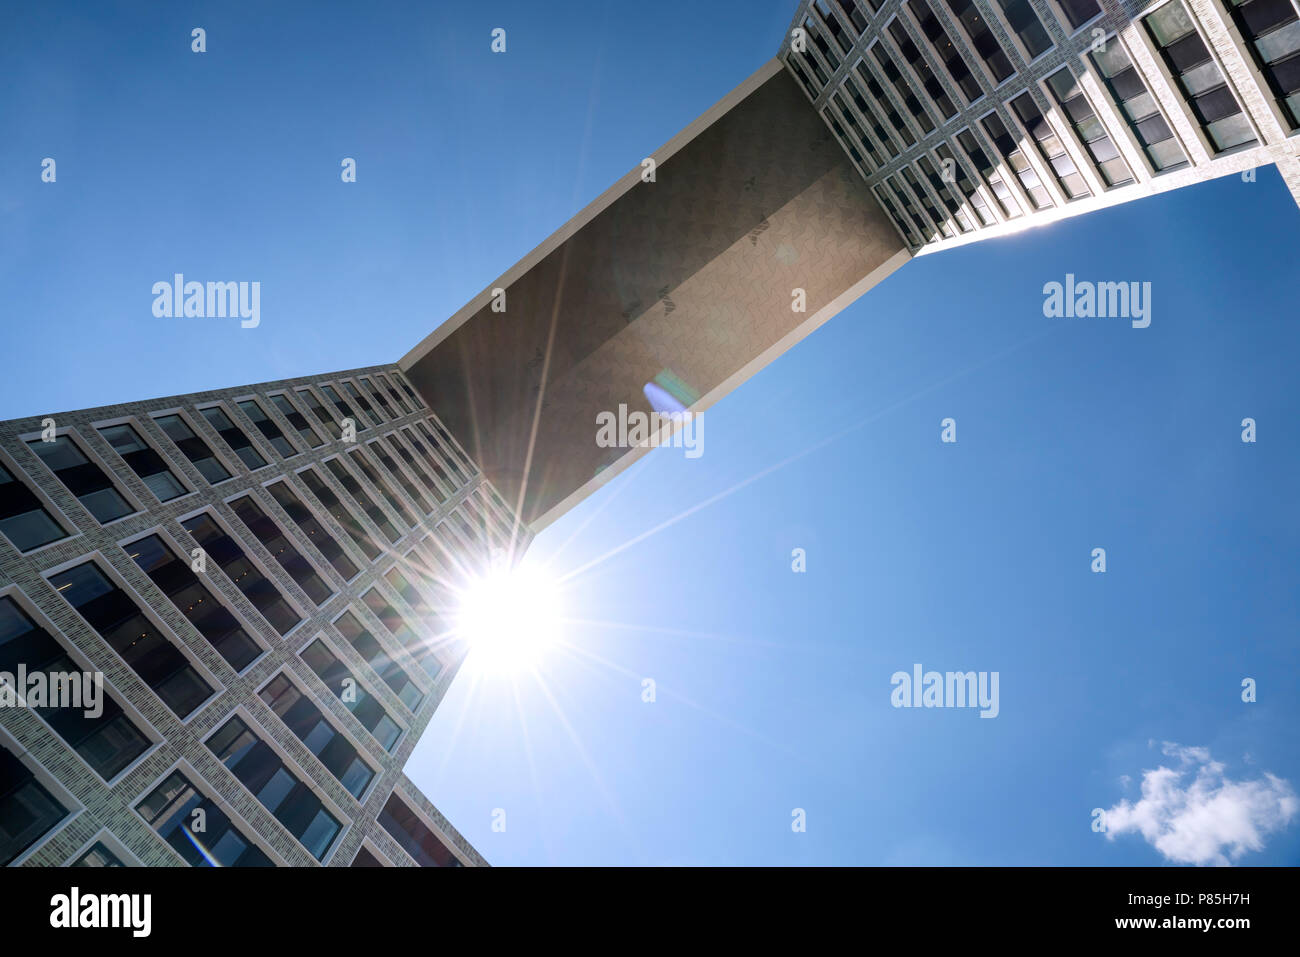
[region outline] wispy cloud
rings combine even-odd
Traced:
[[[1124,799],[1106,812],[1107,838],[1113,840],[1119,835],[1137,832],[1170,862],[1201,865],[1228,865],[1250,851],[1262,850],[1266,836],[1287,826],[1300,810],[1300,800],[1289,782],[1267,772],[1253,780],[1231,781],[1225,774],[1225,765],[1214,760],[1206,747],[1183,747],[1166,741],[1160,749],[1173,765],[1142,771],[1141,798],[1135,804]]]

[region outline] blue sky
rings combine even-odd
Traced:
[[[1226,178],[1007,238],[915,260],[707,413],[702,458],[660,449],[544,533],[528,557],[567,577],[565,646],[544,661],[539,679],[456,681],[406,771],[493,864],[1162,864],[1180,853],[1128,832],[1111,841],[1091,831],[1091,809],[1139,801],[1144,770],[1169,767],[1195,801],[1216,797],[1248,806],[1300,781],[1297,727],[1300,530],[1294,253],[1300,213],[1271,166],[1252,183]],[[776,52],[793,1],[652,4],[355,5],[326,15],[310,4],[92,4],[18,8],[0,42],[8,79],[0,91],[0,281],[7,374],[0,382],[0,417],[15,417],[392,361]],[[154,320],[151,284],[180,271],[197,278],[262,281],[262,326]],[[1001,714],[991,721],[965,709],[892,709],[889,676],[918,662],[933,670],[999,671]],[[1065,277],[1152,283],[1152,324],[1043,318],[1042,285]],[[1300,864],[1300,822],[1294,817],[1240,863]],[[341,157],[357,158],[358,183],[339,183]],[[208,53],[189,52],[191,27],[206,27]],[[489,31],[507,29],[508,53],[489,53]],[[939,442],[942,418],[957,419],[958,443]],[[1257,419],[1259,442],[1241,443],[1241,418]],[[43,157],[57,159],[58,183],[39,182]],[[1107,549],[1107,573],[1089,572],[1092,548]],[[1258,702],[1240,701],[1241,678],[1258,680]],[[790,571],[794,547],[807,549],[807,573]],[[807,833],[791,832],[791,809],[806,809]],[[657,681],[657,701],[642,702],[642,678]],[[492,809],[506,809],[506,832],[492,832]]]

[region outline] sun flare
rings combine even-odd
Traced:
[[[558,637],[561,610],[558,595],[559,586],[538,568],[525,563],[515,568],[497,566],[472,582],[464,589],[457,618],[457,631],[470,649],[468,664],[481,673],[510,674],[536,666]]]

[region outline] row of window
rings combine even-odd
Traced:
[[[935,111],[943,122],[956,116],[958,110],[899,16],[884,29],[913,74],[907,78],[882,40],[874,43],[831,95],[822,116],[866,177],[916,144],[912,125],[924,136],[935,130]],[[1170,0],[1143,20],[1144,27],[1215,154],[1255,144],[1253,127],[1194,26],[1183,0]],[[1094,191],[1058,132],[1049,123],[1034,95],[1026,91],[1005,104],[1021,125],[1012,129],[996,111],[979,122],[1002,162],[1018,180],[1029,211],[1051,209],[1058,194],[1065,202],[1091,197]],[[1155,99],[1115,36],[1087,54],[1104,86],[1156,173],[1177,169],[1189,161]],[[1232,12],[1287,120],[1294,127],[1300,72],[1300,24],[1291,0],[1250,0],[1232,4]],[[954,210],[952,189],[936,189],[932,195],[912,185],[918,174],[907,166],[893,175],[902,185],[887,184],[894,197],[882,203],[914,246],[968,232],[968,224],[984,218],[973,202],[971,211]],[[1064,115],[1103,189],[1129,184],[1135,178],[1066,66],[1046,78],[1043,93]],[[906,0],[912,20],[969,105],[985,94],[931,4],[939,0]],[[996,86],[1013,74],[1012,66],[970,0],[943,0],[967,37],[967,52],[979,55]],[[997,0],[1004,16],[1033,60],[1052,46],[1035,12],[1024,0]],[[847,59],[854,42],[826,3],[812,5],[803,24],[813,41],[804,62],[827,56],[818,35],[844,40],[840,55]],[[1073,30],[1093,21],[1101,11],[1094,0],[1073,0],[1058,5]],[[987,182],[1010,217],[1021,213],[1000,177],[986,176]],[[816,96],[793,52],[787,62]],[[931,160],[924,158],[918,172],[929,181]],[[942,184],[952,185],[952,167],[940,172]],[[839,9],[851,24],[851,10]]]
[[[245,867],[274,866],[270,857],[237,827],[220,806],[197,789],[181,770],[170,773],[136,804],[136,811],[187,864],[198,867]],[[317,860],[322,860],[342,828],[339,822],[284,764],[239,718],[232,718],[208,740],[209,747]],[[0,744],[0,866],[7,866],[69,816],[69,812],[18,756]],[[460,866],[459,860],[428,825],[394,791],[381,812],[379,822],[420,866]],[[293,685],[281,676],[264,690],[263,697],[304,735],[311,736],[313,749],[350,772],[352,784],[364,789],[365,772],[359,770],[303,705],[304,697],[293,698]],[[76,867],[125,867],[125,862],[103,839],[95,840],[67,864]],[[383,866],[379,859],[362,846],[350,866]]]
[[[433,420],[421,420],[365,442],[365,448],[423,513],[430,514],[470,478],[473,469],[442,426]],[[106,524],[136,512],[108,473],[84,453],[71,432],[47,440],[31,439],[27,445],[62,484],[98,522]],[[0,462],[0,530],[19,551],[27,552],[69,536],[64,527],[34,493]],[[131,423],[99,427],[98,431],[162,503],[190,493],[155,448],[147,444]],[[172,413],[153,420],[209,482],[220,483],[232,477],[204,440],[196,436],[180,415]],[[267,464],[245,435],[217,405],[199,410],[228,446],[250,468],[262,468]],[[351,450],[346,456],[410,528],[418,522],[359,448]],[[394,542],[398,532],[371,502],[367,511]],[[326,466],[352,489],[361,487],[335,459]],[[264,437],[286,439],[273,425],[261,424]],[[418,476],[420,487],[410,476]]]

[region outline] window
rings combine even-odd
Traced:
[[[347,582],[358,574],[359,570],[336,540],[317,520],[313,514],[296,496],[285,481],[279,481],[266,488],[278,503],[341,577]]]
[[[1101,75],[1110,95],[1120,110],[1156,172],[1166,172],[1186,165],[1186,157],[1159,109],[1156,102],[1128,57],[1117,37],[1113,36],[1106,41],[1102,50],[1089,55],[1092,62]]]
[[[403,377],[393,372],[393,379],[400,385],[402,389],[408,396],[414,406],[418,409],[422,409],[425,407],[423,402],[417,393],[408,383]]]
[[[913,195],[919,199],[929,218],[938,228],[943,238],[952,238],[954,234],[947,221],[947,217],[936,207],[933,201],[923,187],[910,167],[903,167],[898,174],[905,180]]]
[[[983,95],[979,83],[966,64],[959,49],[953,42],[933,11],[928,0],[908,0],[908,7],[951,78],[961,91],[967,102],[973,102]]]
[[[1095,114],[1068,67],[1064,67],[1047,78],[1047,86],[1061,111],[1084,146],[1103,180],[1108,187],[1120,186],[1132,182],[1131,172],[1106,130]]]
[[[274,559],[318,607],[332,596],[333,590],[325,583],[316,570],[289,541],[280,528],[265,513],[250,496],[244,496],[229,503],[232,509]]]
[[[1102,10],[1097,0],[1057,0],[1072,30],[1076,30],[1085,24],[1101,14]]]
[[[167,706],[183,719],[191,713],[214,692],[187,659],[142,612],[129,595],[110,580],[94,562],[87,562],[52,576],[50,580],[59,593],[150,687]]]
[[[171,471],[161,456],[144,442],[134,428],[128,424],[100,427],[99,432],[160,501],[165,502],[189,492]]]
[[[376,387],[374,381],[366,377],[358,377],[358,381],[367,393],[377,400],[384,416],[390,419],[397,417],[393,407],[383,389]]]
[[[853,38],[830,10],[827,0],[815,0],[819,17],[841,53],[847,53],[853,45]]]
[[[380,702],[362,688],[348,669],[318,638],[299,653],[302,659],[376,740],[385,751],[392,752],[401,734],[401,728],[388,715]]]
[[[404,490],[411,501],[425,513],[429,514],[433,512],[434,508],[409,478],[400,470],[392,456],[388,451],[388,446],[379,440],[372,440],[367,446],[388,472]]]
[[[353,421],[357,431],[363,431],[368,427],[366,422],[358,417],[332,386],[328,385],[321,385],[321,390],[329,401],[341,412],[344,417]]]
[[[0,529],[18,551],[26,552],[67,537],[67,533],[52,517],[36,495],[22,482],[16,479],[4,465],[0,463]]]
[[[286,634],[302,620],[279,591],[246,556],[236,542],[206,513],[185,520],[182,524],[208,556],[220,566],[227,576],[280,635]]]
[[[365,628],[351,612],[347,612],[335,622],[335,627],[339,632],[397,695],[404,705],[413,712],[417,710],[424,696],[402,667],[392,660],[372,634]]]
[[[268,867],[274,865],[266,854],[238,831],[224,812],[216,804],[199,793],[184,775],[178,771],[172,773],[136,806],[137,812],[180,857],[193,867]],[[199,820],[204,826],[197,833],[191,830]]]
[[[467,481],[467,475],[474,471],[468,460],[458,448],[444,428],[437,424],[435,420],[428,420],[417,423],[418,427],[423,430],[432,447],[439,448],[450,466],[460,479],[462,483]],[[438,438],[434,437],[435,430]]]
[[[952,188],[953,184],[944,182],[944,178],[927,156],[920,156],[917,161],[917,165],[921,172],[929,183],[934,193],[944,205],[949,214],[963,232],[973,231],[974,226],[962,206],[962,199]]]
[[[27,442],[29,446],[53,473],[99,523],[104,524],[133,513],[134,509],[116,489],[106,474],[85,456],[68,435],[62,435],[49,442],[38,439]]]
[[[355,503],[375,524],[392,543],[398,541],[401,535],[388,517],[367,494],[360,484],[344,466],[338,458],[327,460],[325,465],[348,493]]]
[[[453,478],[443,466],[441,458],[432,452],[410,427],[405,427],[400,431],[406,439],[425,460],[438,478],[452,491],[456,490],[461,483],[458,479]],[[440,501],[445,501],[445,497]]]
[[[401,439],[395,433],[388,436],[388,441],[408,468],[416,474],[424,485],[433,495],[436,503],[441,504],[446,501],[446,496],[440,487],[419,464]]]
[[[0,745],[0,866],[6,866],[56,826],[69,813],[35,777],[23,762],[5,746]]]
[[[305,417],[292,403],[286,394],[280,393],[269,397],[271,402],[295,430],[302,441],[310,448],[315,449],[322,445],[323,441],[315,430],[310,425]]]
[[[267,462],[254,447],[243,431],[233,424],[223,410],[218,407],[210,407],[199,410],[203,416],[241,460],[251,472],[266,466]]]
[[[905,149],[915,145],[915,137],[887,97],[884,90],[867,68],[867,62],[864,60],[857,65],[857,71],[861,80],[866,86],[870,95],[878,106],[883,110],[893,129],[895,135]]]
[[[382,421],[368,400],[358,389],[352,381],[345,381],[341,383],[344,390],[357,404],[362,411],[367,422],[372,425],[377,425]]]
[[[406,400],[402,398],[401,394],[392,386],[388,378],[382,373],[375,374],[375,379],[381,389],[386,391],[400,410],[402,414],[409,414],[411,409]]]
[[[989,114],[981,122],[986,134],[996,147],[1027,193],[1035,209],[1040,210],[1051,208],[1053,204],[1048,192],[1022,150],[997,114]]]
[[[215,457],[204,441],[196,435],[179,415],[173,414],[155,418],[156,424],[171,438],[178,448],[182,452],[209,483],[214,485],[231,478],[230,473]]]
[[[1062,190],[1070,200],[1088,197],[1091,193],[1085,181],[1062,142],[1039,109],[1032,97],[1027,91],[1011,101],[1010,106],[1028,132],[1040,156],[1051,170]]]
[[[276,819],[318,860],[322,860],[341,828],[339,821],[329,813],[310,787],[294,774],[275,751],[252,732],[240,717],[232,717],[208,741],[209,748]]]
[[[105,780],[110,780],[145,752],[150,742],[126,716],[116,701],[105,691],[102,695],[102,712],[98,718],[87,718],[83,707],[56,708],[38,706],[33,709]],[[16,674],[19,663],[25,664],[28,673],[65,674],[82,671],[48,633],[33,622],[11,597],[0,597],[0,671]]]
[[[963,130],[957,134],[956,140],[980,176],[993,194],[994,198],[1005,217],[1014,218],[1020,215],[1019,205],[997,171],[997,167],[986,154],[970,130]]]
[[[258,429],[281,457],[288,458],[298,454],[298,451],[269,417],[259,404],[254,400],[242,400],[237,403],[239,408]]]
[[[990,226],[996,224],[996,218],[980,192],[976,183],[970,176],[965,165],[957,160],[956,154],[945,144],[938,144],[935,151],[951,180],[950,185],[954,186],[975,211],[984,226]]]
[[[892,219],[911,247],[918,247],[925,242],[914,229],[908,218],[904,216],[890,197],[880,184],[873,187],[873,192],[878,201]]]
[[[953,15],[961,24],[970,39],[972,46],[984,62],[995,82],[999,84],[1015,72],[1008,58],[976,7],[971,0],[945,0]]]
[[[885,48],[883,43],[878,42],[871,48],[871,52],[886,79],[893,87],[899,99],[922,130],[923,134],[927,134],[934,129],[934,122],[916,95],[911,84],[899,69]]]
[[[319,422],[336,441],[342,437],[341,427],[327,410],[314,393],[308,389],[304,388],[296,390],[299,397]]]
[[[1143,21],[1185,100],[1217,152],[1256,143],[1256,138],[1252,126],[1196,29],[1182,0],[1171,0]]]
[[[1019,38],[1028,53],[1030,60],[1035,59],[1052,47],[1052,43],[1041,22],[1027,0],[997,0],[1011,28]]]
[[[956,114],[957,110],[938,79],[905,29],[901,18],[896,18],[889,25],[889,32],[903,58],[907,61],[944,118],[951,118]]]
[[[836,54],[827,40],[818,24],[811,17],[806,17],[802,23],[809,39],[822,55],[832,72],[839,68],[840,56]]]
[[[158,535],[152,535],[125,546],[129,555],[234,670],[241,671],[261,655],[262,650],[244,630],[230,611],[216,600],[187,563],[179,559]]]
[[[367,461],[365,456],[359,449],[348,453],[348,459],[381,494],[395,513],[400,516],[407,526],[412,527],[418,524],[414,517],[395,495],[390,488],[379,476]]]
[[[1292,3],[1287,0],[1228,0],[1228,9],[1236,26],[1248,45],[1256,66],[1264,77],[1271,93],[1276,98],[1291,129],[1300,128],[1300,20]]]
[[[382,552],[354,516],[350,513],[333,492],[313,470],[309,469],[297,474],[327,512],[333,517],[370,561],[376,559]]]
[[[906,216],[913,226],[922,243],[937,241],[941,238],[936,227],[922,214],[914,199],[896,176],[885,180],[885,185],[890,189],[901,205]]]
[[[295,686],[282,672],[274,678],[259,692],[259,696],[296,736],[321,762],[352,796],[359,799],[375,775],[374,771],[364,762],[351,742],[329,723],[316,705]]]
[[[358,851],[350,867],[383,867],[384,865],[373,855],[366,848],[362,847]]]
[[[840,7],[859,35],[866,29],[868,22],[866,17],[858,6],[855,0],[837,0]],[[868,2],[868,6],[874,10],[874,6]]]
[[[362,600],[370,610],[410,653],[423,670],[431,677],[437,677],[442,669],[441,663],[410,625],[383,597],[376,588],[371,588],[362,596]]]
[[[68,866],[79,867],[125,867],[124,862],[101,841],[97,841]]]
[[[429,827],[395,793],[390,796],[378,818],[379,822],[408,854],[422,867],[461,866],[459,859],[453,854]]]

